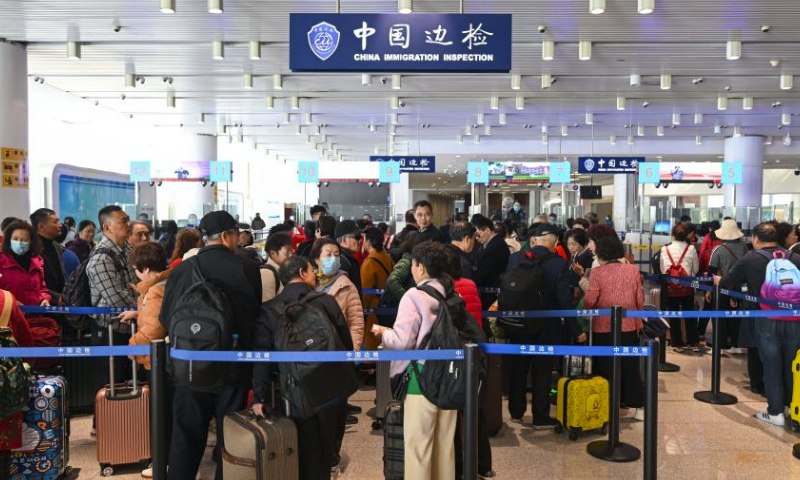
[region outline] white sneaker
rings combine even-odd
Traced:
[[[149,467],[141,471],[141,477],[146,478],[153,478],[153,471],[152,467]]]
[[[754,415],[756,419],[769,424],[780,427],[785,427],[785,419],[783,415],[771,415],[767,412],[759,412]]]
[[[524,423],[522,418],[514,418],[512,417],[510,421],[513,423],[518,424]]]
[[[636,410],[634,416],[634,420],[639,421],[644,421],[645,419],[645,411],[643,407],[641,408],[636,408]]]
[[[730,354],[741,355],[745,353],[744,349],[740,347],[733,347],[728,350],[728,351]]]

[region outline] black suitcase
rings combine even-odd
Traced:
[[[404,415],[403,404],[397,401],[388,403],[384,419],[384,475],[386,480],[404,480],[404,439],[403,426],[404,422],[403,415]]]
[[[68,415],[92,413],[94,410],[97,387],[95,380],[95,370],[96,362],[94,358],[86,357],[68,357],[61,360],[63,369],[63,374],[66,379],[67,396],[69,400],[68,409]],[[66,348],[77,348],[91,347],[91,335],[87,332],[85,335],[65,337],[62,344]]]

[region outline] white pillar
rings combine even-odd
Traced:
[[[197,215],[198,220],[206,213],[212,210],[215,203],[214,188],[209,185],[203,187],[200,182],[163,182],[162,186],[157,188],[158,219],[163,220],[171,219],[175,220],[186,219],[191,214]],[[173,152],[180,152],[179,157],[160,158],[155,161],[174,162],[182,162],[215,161],[217,157],[217,138],[209,135],[187,135],[176,137],[172,142],[178,144],[180,148],[175,148]]]
[[[411,193],[409,189],[409,185],[410,173],[400,173],[400,182],[390,184],[390,200],[393,207],[393,212],[395,224],[395,233],[400,232],[405,226],[405,212],[410,208],[411,198]]]
[[[762,205],[763,183],[763,163],[764,157],[763,138],[759,136],[744,136],[724,139],[724,162],[742,162],[743,182],[733,187],[725,187],[725,205],[733,205],[737,207],[758,206]]]
[[[628,218],[628,214],[629,210],[633,211],[633,208],[636,202],[635,195],[636,179],[634,175],[620,174],[615,174],[613,181],[613,205],[612,218],[615,230],[620,231],[627,231],[631,229],[635,222],[633,218]]]
[[[0,160],[2,168],[2,184],[0,184],[0,205],[2,205],[2,217],[11,216],[26,219],[31,212],[29,189],[26,183],[29,179],[28,144],[28,95],[27,72],[27,53],[24,47],[14,44],[0,42],[0,148],[7,150],[9,154]]]

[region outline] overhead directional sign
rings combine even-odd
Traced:
[[[130,164],[130,182],[151,182],[151,169],[149,161],[131,161]]]
[[[319,180],[319,162],[315,161],[302,161],[298,163],[298,183],[317,183]]]
[[[645,162],[645,157],[604,157],[590,156],[588,157],[579,157],[578,165],[580,174],[635,174],[639,163]]]
[[[550,176],[549,181],[551,183],[569,183],[571,180],[571,166],[570,162],[566,161],[567,162],[550,162],[550,167],[549,172]]]
[[[395,161],[400,164],[400,173],[435,173],[435,156],[370,156],[369,160],[375,162],[384,162]]]
[[[743,181],[743,170],[741,162],[723,162],[722,165],[721,184],[741,184]]]
[[[389,161],[387,162],[380,162],[379,167],[379,182],[384,183],[399,183],[401,170],[400,163],[396,161]]]
[[[290,70],[295,71],[383,72],[509,72],[511,68],[512,38],[512,16],[508,14],[372,14],[292,13],[290,17]]]
[[[638,179],[640,184],[656,184],[660,183],[660,172],[661,164],[657,162],[639,162],[638,167],[639,176]]]
[[[489,162],[468,162],[468,183],[489,184]]]

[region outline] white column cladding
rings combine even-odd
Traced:
[[[761,206],[763,190],[763,163],[764,157],[763,136],[743,136],[726,138],[724,144],[724,162],[742,162],[743,183],[737,185],[724,187],[724,205],[740,207],[751,206]]]
[[[28,150],[28,90],[27,67],[27,53],[24,47],[16,44],[0,42],[0,148],[7,148]],[[3,217],[10,216],[26,219],[31,212],[30,195],[30,188],[13,188],[0,185],[0,203]]]
[[[405,226],[405,213],[411,206],[411,194],[409,187],[410,173],[400,173],[400,183],[390,183],[390,205],[393,206],[393,212],[395,224],[394,234],[399,233]]]
[[[628,231],[636,223],[634,218],[628,218],[628,211],[633,212],[633,208],[636,203],[635,193],[636,191],[636,176],[627,174],[615,174],[613,180],[613,203],[612,218],[615,230],[620,231]],[[600,219],[601,223],[604,220]]]
[[[209,185],[203,187],[200,182],[163,182],[162,186],[157,188],[158,217],[160,220],[175,219],[185,219],[191,214],[197,215],[198,220],[206,213],[212,209],[215,202],[214,193],[214,188]],[[182,135],[175,137],[173,142],[178,144],[181,148],[175,148],[172,152],[180,152],[179,157],[159,158],[154,161],[165,162],[205,162],[217,160],[217,137],[209,135]],[[235,175],[244,173],[238,171]]]

